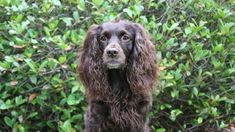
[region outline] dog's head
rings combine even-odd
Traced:
[[[156,54],[155,47],[151,41],[148,34],[146,33],[144,28],[139,24],[127,21],[120,20],[118,21],[113,21],[104,23],[100,25],[94,25],[90,27],[87,33],[82,50],[81,58],[79,68],[80,79],[84,80],[84,83],[88,86],[94,89],[94,87],[104,89],[105,85],[107,82],[107,70],[118,69],[124,69],[126,76],[128,82],[131,88],[136,92],[140,92],[146,89],[145,87],[151,88],[153,83],[156,76]]]
[[[134,49],[135,44],[135,34],[136,30],[133,24],[128,23],[124,21],[119,21],[121,22],[110,22],[104,23],[98,27],[98,33],[97,38],[99,46],[103,52],[102,58],[106,68],[111,69],[117,69],[122,68],[126,66],[128,62],[127,61]]]

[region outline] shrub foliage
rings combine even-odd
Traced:
[[[83,115],[87,108],[87,104],[84,95],[84,88],[77,80],[76,67],[78,63],[77,57],[78,49],[82,46],[82,42],[89,26],[94,23],[100,24],[101,22],[112,20],[119,16],[123,18],[143,24],[145,28],[149,31],[156,46],[158,57],[159,69],[161,70],[159,90],[154,92],[154,102],[152,112],[150,113],[151,121],[151,128],[157,132],[172,131],[202,131],[219,130],[230,127],[235,124],[235,4],[235,0],[151,0],[147,1],[127,0],[120,1],[116,0],[68,0],[64,1],[60,0],[46,0],[42,1],[38,0],[0,0],[0,36],[0,130],[5,131],[18,131],[22,132],[26,131],[39,130],[64,131],[68,132],[75,131],[81,131],[83,126]]]

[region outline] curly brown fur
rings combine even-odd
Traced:
[[[89,106],[85,116],[85,132],[142,132],[149,131],[147,114],[150,110],[152,101],[151,94],[157,74],[156,59],[156,54],[155,47],[141,25],[127,21],[115,21],[113,22],[109,22],[99,25],[92,25],[89,30],[85,39],[80,58],[79,71],[79,76],[86,88],[86,94]]]

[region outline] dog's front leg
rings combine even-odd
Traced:
[[[109,118],[110,110],[109,106],[104,102],[102,101],[91,101],[89,104],[88,110],[85,115],[85,132],[102,132],[107,131],[108,128],[110,128],[111,123],[108,118]]]

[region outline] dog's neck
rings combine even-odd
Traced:
[[[114,92],[118,94],[118,93],[127,92],[129,91],[129,86],[126,75],[125,69],[110,69],[112,70],[108,70],[108,79],[109,83],[112,88]]]

